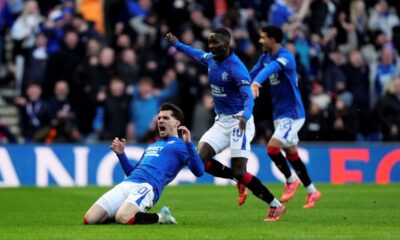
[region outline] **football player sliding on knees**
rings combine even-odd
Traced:
[[[138,163],[135,166],[130,163],[124,151],[126,144],[125,139],[115,138],[110,147],[116,154],[127,178],[99,198],[90,208],[84,216],[84,224],[102,224],[110,222],[114,222],[122,224],[152,224],[156,223],[169,224],[177,224],[176,219],[172,216],[168,207],[162,207],[159,213],[148,213],[147,211],[155,205],[159,198],[165,186],[176,177],[179,172],[184,166],[188,166],[192,173],[198,177],[202,176],[204,172],[204,166],[194,146],[191,142],[190,131],[182,125],[184,121],[182,110],[173,104],[165,103],[160,107],[157,120],[159,135],[161,139],[147,147]],[[179,138],[178,131],[182,131],[182,138]]]

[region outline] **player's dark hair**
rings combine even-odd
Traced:
[[[173,117],[179,121],[182,126],[184,122],[184,115],[182,110],[177,106],[173,104],[169,103],[165,103],[160,106],[159,111],[164,111],[171,110],[172,112],[172,117]]]
[[[225,28],[218,28],[214,30],[213,29],[212,33],[218,34],[224,37],[226,41],[230,42],[231,36],[230,31]]]
[[[268,37],[271,38],[275,39],[276,44],[277,43],[281,43],[283,38],[283,31],[278,27],[273,25],[270,25],[262,27],[261,31],[267,34]]]

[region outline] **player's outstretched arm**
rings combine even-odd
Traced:
[[[177,50],[182,52],[189,57],[198,62],[202,64],[206,64],[207,63],[206,58],[207,54],[206,52],[192,47],[181,42],[171,33],[167,33],[165,38],[170,44],[174,46]]]
[[[202,161],[199,156],[195,147],[191,142],[191,135],[189,130],[184,126],[180,126],[178,129],[182,131],[182,139],[185,141],[189,155],[188,163],[187,164],[189,168],[195,176],[199,177],[203,175],[204,173],[204,165]]]
[[[129,176],[132,171],[134,170],[134,166],[129,162],[127,157],[125,153],[124,154],[124,149],[126,144],[126,140],[125,139],[121,139],[121,140],[116,137],[113,141],[110,147],[116,154],[122,167],[124,172],[127,175],[125,176]]]

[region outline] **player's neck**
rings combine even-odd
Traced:
[[[271,55],[275,55],[280,49],[281,48],[281,44],[277,44],[275,45],[274,45],[271,52],[270,53]]]
[[[173,138],[179,138],[179,137],[178,133],[174,134],[166,135],[165,137],[161,137],[164,139]]]
[[[220,58],[222,59],[216,59],[218,63],[220,63],[224,61],[228,58],[230,58],[228,57],[232,54],[232,50],[229,48],[230,49],[226,49],[228,50],[226,51],[224,56],[222,57]]]

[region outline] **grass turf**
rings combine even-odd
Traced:
[[[237,193],[233,186],[187,185],[166,188],[160,200],[150,212],[158,211],[164,205],[169,206],[172,213],[178,221],[178,225],[168,225],[124,226],[115,224],[82,226],[82,218],[85,212],[95,200],[110,188],[89,187],[85,188],[30,188],[0,189],[0,239],[86,239],[136,239],[140,240],[153,239],[188,239],[192,240],[203,239],[400,239],[400,185],[396,184],[384,186],[370,185],[351,185],[335,186],[318,184],[323,196],[314,209],[302,209],[305,196],[304,188],[300,189],[294,199],[287,204],[287,213],[279,222],[271,223],[263,222],[267,208],[265,204],[252,195],[242,207],[236,205]],[[271,190],[279,196],[283,186],[277,184],[269,186]]]

